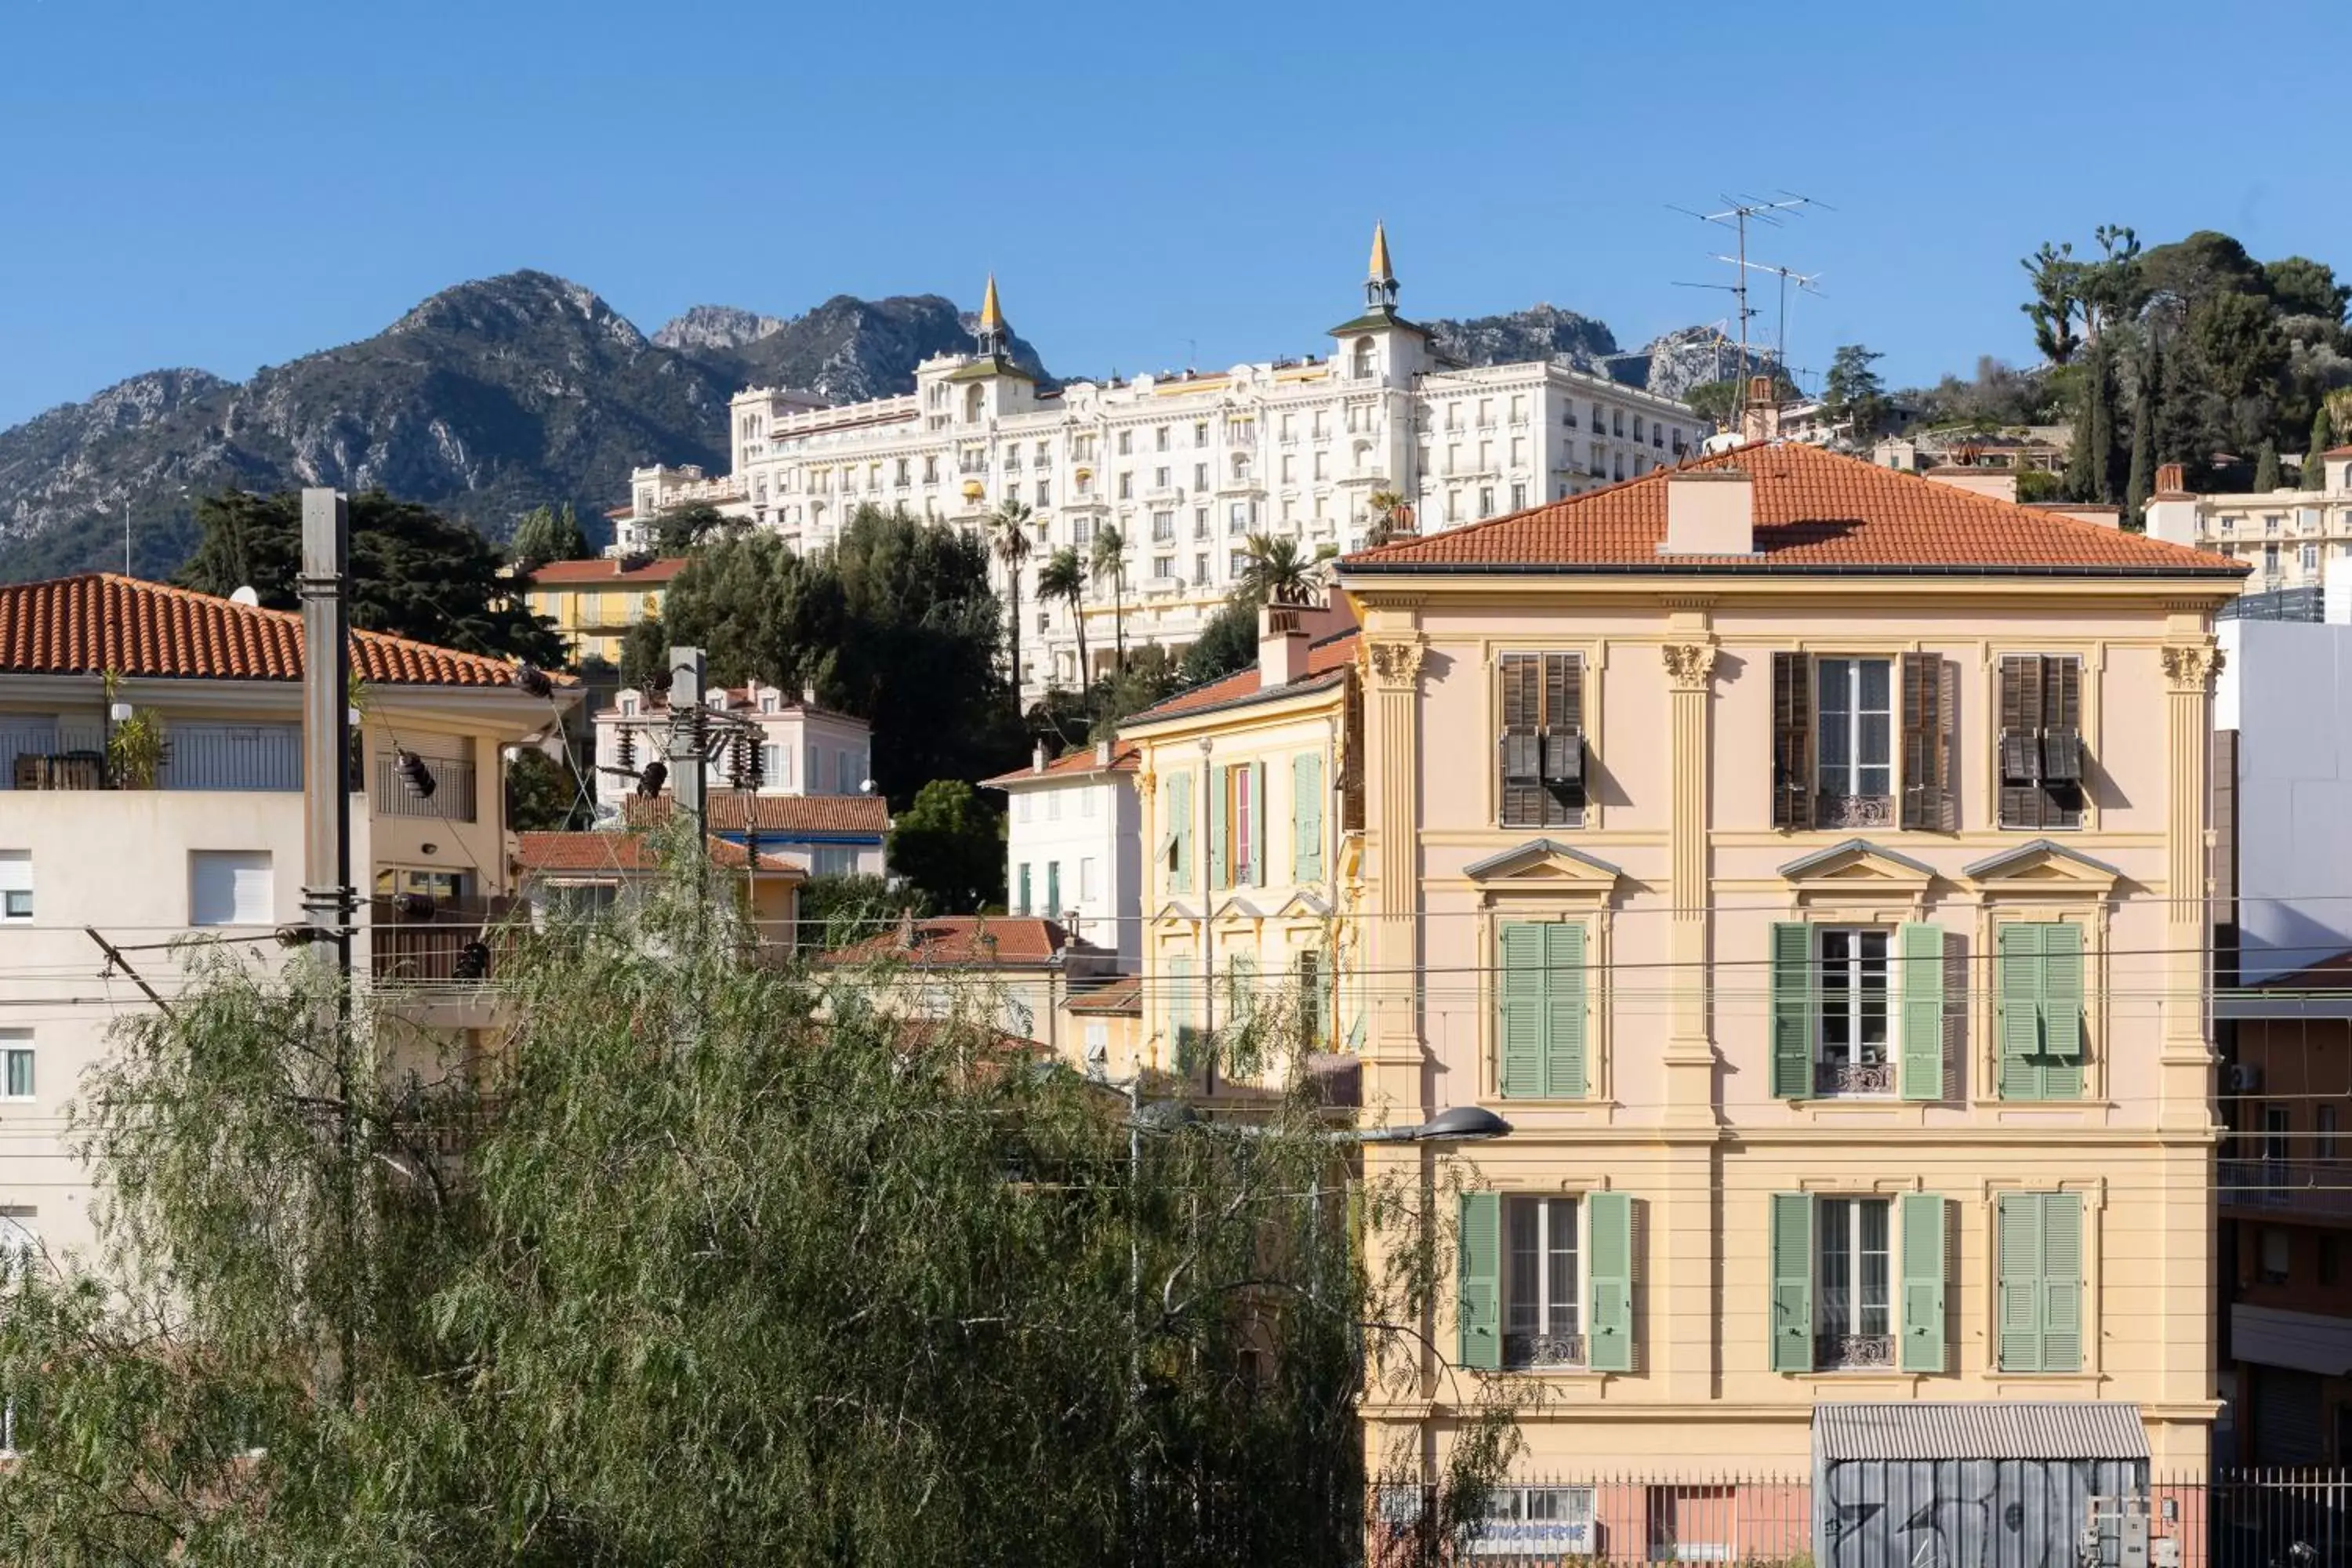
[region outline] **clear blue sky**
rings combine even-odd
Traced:
[[[2220,226],[2265,259],[2300,251],[2352,271],[2352,216],[2331,68],[2352,47],[2352,5],[2271,4],[2259,24],[2190,4],[1959,5],[1249,4],[983,5],[495,0],[0,0],[0,427],[153,366],[195,364],[229,376],[374,332],[439,287],[528,266],[588,284],[646,331],[696,301],[795,313],[836,292],[945,291],[971,309],[993,267],[1014,326],[1064,371],[1130,370],[1304,352],[1354,306],[1371,219],[1388,220],[1409,314],[1481,314],[1547,300],[1603,318],[1629,347],[1668,327],[1726,315],[1729,297],[1672,286],[1728,274],[1706,258],[1727,239],[1668,206],[1715,207],[1722,191],[1797,189],[1835,205],[1755,244],[1759,258],[1821,273],[1827,298],[1795,310],[1791,359],[1820,367],[1835,342],[1868,342],[1897,384],[1969,367],[1980,352],[2029,360],[2018,258],[2042,241],[2125,221],[2151,243]]]

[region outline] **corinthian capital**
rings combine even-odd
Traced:
[[[2222,655],[2218,648],[2205,645],[2172,645],[2161,648],[2162,666],[2169,686],[2175,691],[2203,691],[2212,677],[2218,674],[2222,665]]]
[[[1416,639],[1373,640],[1367,644],[1366,652],[1372,679],[1377,685],[1389,689],[1411,688],[1416,684],[1425,652],[1425,643]]]
[[[1704,690],[1710,685],[1717,650],[1713,642],[1668,643],[1662,646],[1661,652],[1673,689],[1679,690]]]

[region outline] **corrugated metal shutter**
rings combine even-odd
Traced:
[[[2085,1400],[2028,1402],[1823,1402],[1814,1407],[1813,1426],[1817,1458],[1831,1462],[1856,1460],[2032,1459],[2053,1460],[2147,1459],[2149,1452],[2138,1406],[2126,1402]]]
[[[298,725],[238,725],[217,723],[183,723],[172,725],[166,732],[171,752],[161,780],[163,789],[178,790],[299,791],[301,787],[301,731]]]
[[[2315,1466],[2324,1462],[2324,1394],[2322,1378],[2311,1373],[2264,1366],[2253,1368],[2252,1463],[2263,1466]]]

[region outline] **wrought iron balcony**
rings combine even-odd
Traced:
[[[1895,826],[1895,802],[1893,795],[1844,795],[1822,792],[1815,798],[1814,826],[1824,829]]]
[[[1895,1366],[1895,1340],[1891,1334],[1855,1334],[1824,1333],[1816,1335],[1815,1368],[1822,1371],[1890,1370]]]
[[[1895,1092],[1895,1069],[1892,1062],[1883,1061],[1842,1062],[1816,1061],[1814,1083],[1816,1096],[1827,1098],[1888,1096]]]
[[[2218,1161],[2221,1206],[2352,1223],[2352,1161],[2231,1159]]]
[[[1504,1340],[1504,1363],[1517,1370],[1581,1368],[1587,1364],[1586,1337],[1580,1334],[1546,1334],[1506,1333]]]

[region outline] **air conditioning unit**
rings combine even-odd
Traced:
[[[2225,1067],[2224,1079],[2227,1092],[2241,1094],[2259,1091],[2262,1084],[2262,1073],[2259,1065],[2234,1062]]]

